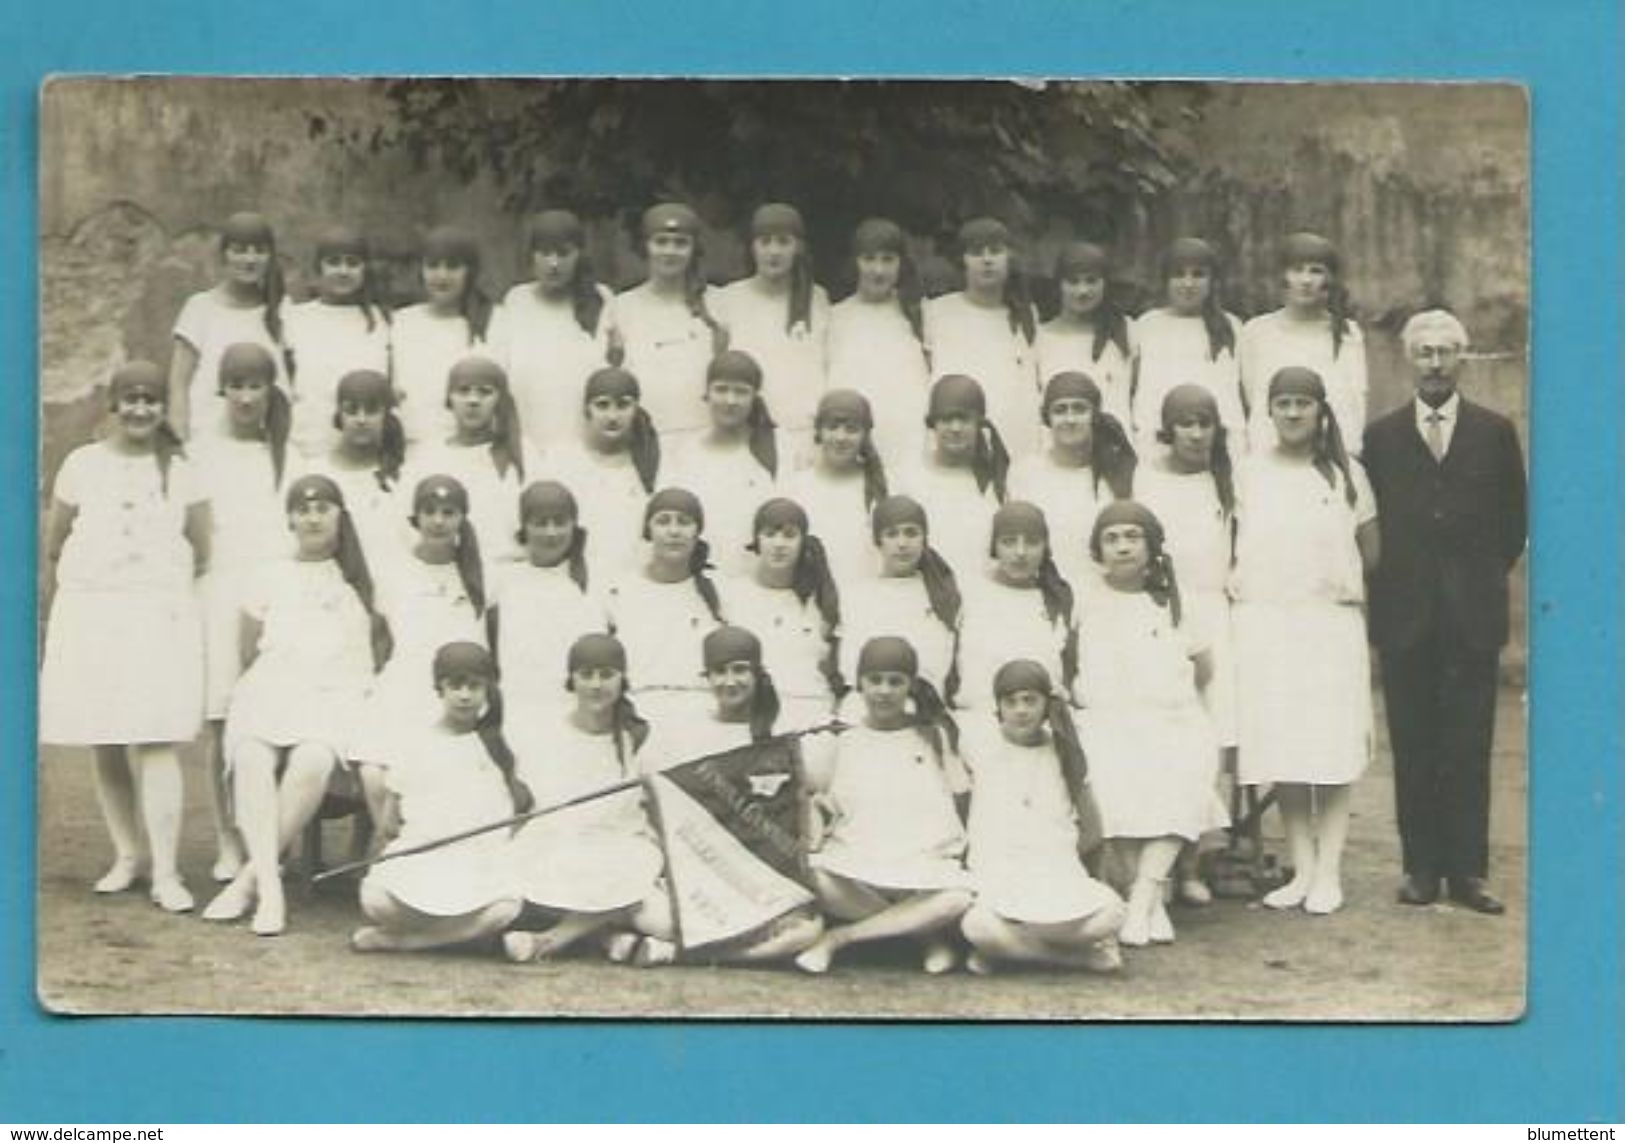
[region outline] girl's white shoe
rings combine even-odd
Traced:
[[[100,894],[112,894],[128,891],[143,875],[144,864],[141,859],[133,857],[119,857],[105,874],[93,884],[93,892]]]
[[[150,897],[154,904],[167,912],[179,914],[191,911],[195,905],[194,897],[177,876],[153,881],[150,892]]]

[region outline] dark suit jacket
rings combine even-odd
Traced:
[[[1399,650],[1414,644],[1437,623],[1470,647],[1491,650],[1503,646],[1509,634],[1507,575],[1526,546],[1527,498],[1524,462],[1514,426],[1507,418],[1461,399],[1457,424],[1443,463],[1436,463],[1417,428],[1414,400],[1372,423],[1365,432],[1363,459],[1377,498],[1382,557],[1370,585],[1371,638],[1380,648]]]

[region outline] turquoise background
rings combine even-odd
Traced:
[[[16,554],[0,586],[0,656],[10,685],[0,711],[0,1099],[0,1121],[157,1123],[194,1120],[903,1119],[1618,1121],[1622,1118],[1620,604],[1621,31],[1619,6],[1607,0],[1564,0],[1538,5],[1486,0],[1180,3],[1173,0],[983,4],[957,0],[780,4],[639,2],[450,4],[403,0],[365,6],[290,0],[252,4],[58,0],[7,13],[0,49],[0,266],[0,334],[16,399],[0,405],[0,463],[11,476],[0,512],[0,543]],[[1534,116],[1533,693],[1530,1007],[1526,1020],[1511,1027],[1031,1027],[644,1025],[49,1018],[32,996],[34,564],[36,97],[48,72],[986,75],[1017,74],[1281,78],[1505,79],[1531,85]]]

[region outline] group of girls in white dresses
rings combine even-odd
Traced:
[[[752,216],[749,277],[708,288],[697,214],[663,203],[642,217],[647,280],[617,295],[594,278],[581,220],[552,209],[526,229],[533,276],[492,304],[477,243],[454,227],[424,237],[421,303],[391,313],[374,298],[365,239],[336,227],[314,242],[314,298],[288,302],[271,225],[258,215],[234,215],[221,230],[222,279],[181,310],[170,373],[132,362],[110,379],[111,432],[72,453],[55,478],[46,528],[49,622],[42,676],[41,741],[94,748],[96,788],[115,855],[98,893],[144,884],[166,911],[195,906],[177,867],[182,800],[179,746],[201,741],[222,887],[202,915],[271,936],[290,923],[281,863],[337,783],[364,800],[385,856],[542,806],[571,805],[459,843],[378,862],[361,884],[356,950],[416,949],[494,937],[521,963],[586,949],[648,966],[680,955],[661,846],[638,780],[696,757],[788,732],[802,737],[808,902],[704,950],[708,960],[784,960],[821,973],[850,945],[908,937],[931,972],[1022,963],[1111,970],[1120,948],[1173,941],[1168,882],[1192,905],[1209,898],[1187,857],[1203,834],[1226,825],[1219,775],[1277,788],[1294,876],[1263,903],[1324,914],[1340,909],[1349,794],[1372,750],[1362,582],[1376,558],[1373,498],[1353,452],[1366,411],[1365,357],[1332,245],[1311,234],[1282,243],[1283,308],[1244,324],[1220,306],[1220,255],[1203,239],[1179,238],[1163,260],[1164,305],[1133,318],[1118,303],[1105,248],[1074,242],[1058,258],[1059,312],[1041,322],[1008,228],[984,217],[960,229],[964,288],[927,300],[901,227],[872,218],[853,234],[854,293],[835,305],[812,278],[806,226],[794,207],[768,203]],[[1102,844],[1115,851],[1116,887],[1103,882]]]

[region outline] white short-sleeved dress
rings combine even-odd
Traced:
[[[957,373],[978,380],[986,397],[988,418],[998,427],[1013,457],[1023,455],[1038,448],[1041,432],[1037,346],[1011,325],[1009,311],[1002,302],[995,306],[981,306],[970,301],[962,291],[929,300],[925,307],[925,325],[933,379]]]
[[[398,413],[409,444],[443,440],[453,432],[454,422],[446,403],[449,372],[459,361],[471,356],[482,356],[501,361],[501,348],[488,338],[479,338],[461,313],[441,314],[424,302],[400,310],[393,316],[392,333],[393,384],[399,399]]]
[[[1078,824],[1053,743],[1047,734],[1042,742],[1031,746],[1008,742],[991,715],[968,719],[962,729],[962,753],[973,781],[968,828],[969,846],[967,863],[980,903],[1004,919],[1022,923],[1055,924],[1081,920],[1117,902],[1116,895],[1105,885],[1091,877],[1078,856]]]
[[[499,472],[489,444],[466,445],[446,441],[423,444],[414,451],[401,480],[400,502],[409,516],[416,483],[431,475],[449,475],[460,482],[469,496],[469,519],[475,529],[483,562],[488,570],[505,561],[521,558],[519,500],[525,486],[537,479],[542,467],[541,459],[528,444],[523,447],[523,470],[510,462],[505,472]]]
[[[588,532],[586,558],[597,573],[612,576],[628,573],[643,562],[646,552],[642,536],[643,516],[651,491],[645,487],[628,450],[604,453],[578,441],[543,456],[541,477],[562,483],[574,493],[579,511],[578,523]],[[654,487],[656,491],[665,483],[658,479]]]
[[[589,332],[578,322],[571,298],[553,299],[542,297],[533,281],[513,285],[491,319],[492,341],[503,350],[511,388],[525,434],[542,453],[579,439],[585,384],[590,374],[607,364],[610,331],[615,323],[613,294],[606,286],[597,287],[604,304],[594,330]]]
[[[566,681],[568,653],[575,641],[585,634],[608,631],[608,615],[596,595],[580,587],[570,575],[567,564],[541,568],[526,561],[503,565],[487,588],[491,607],[498,618],[497,655],[505,698],[510,708],[531,707],[557,699]]]
[[[339,380],[352,371],[368,370],[387,375],[391,366],[390,322],[375,309],[370,318],[360,305],[334,304],[316,299],[288,307],[286,339],[294,357],[295,376],[290,443],[304,458],[322,458],[338,441],[338,430],[333,426]]]
[[[486,643],[483,619],[477,614],[455,562],[431,565],[410,554],[374,570],[379,609],[389,622],[394,646],[389,660],[380,671],[350,747],[351,759],[388,766],[404,754],[403,740],[420,733],[426,723],[440,716],[431,667],[439,647],[451,642]]]
[[[956,810],[947,770],[917,729],[910,727],[885,732],[859,725],[836,738],[828,794],[835,808],[820,850],[808,856],[812,867],[878,888],[897,891],[928,891],[966,887],[970,882],[962,864],[966,843],[965,831]]]
[[[211,536],[209,569],[199,583],[204,609],[206,648],[205,718],[212,720],[224,719],[232,687],[241,671],[240,628],[244,596],[261,566],[292,559],[295,547],[285,513],[282,489],[299,476],[299,458],[289,451],[282,480],[279,486],[266,442],[228,437],[200,438],[190,451],[211,498]]]
[[[1221,746],[1236,746],[1236,671],[1231,604],[1227,593],[1232,562],[1232,516],[1224,509],[1211,473],[1177,473],[1167,467],[1165,457],[1137,469],[1136,498],[1152,510],[1164,527],[1166,549],[1172,561],[1188,620],[1212,655],[1213,677],[1202,694]]]
[[[653,893],[663,865],[663,854],[644,806],[642,788],[635,787],[529,820],[515,836],[512,853],[516,881],[526,899],[542,906],[563,911],[604,912],[634,905]],[[626,758],[618,757],[613,736],[586,732],[575,726],[567,705],[530,711],[513,721],[509,739],[518,760],[518,773],[543,808],[638,777],[639,768],[630,743],[625,744]]]
[[[711,291],[707,299],[714,317],[727,329],[729,348],[749,353],[763,369],[763,396],[791,447],[785,449],[786,461],[793,461],[810,443],[814,411],[826,387],[830,303],[823,287],[813,284],[809,318],[807,323],[788,326],[788,296],[765,296],[749,277]]]
[[[1239,769],[1243,783],[1296,782],[1337,785],[1352,782],[1362,774],[1371,758],[1373,731],[1369,661],[1364,614],[1364,579],[1355,534],[1358,526],[1376,517],[1374,499],[1359,462],[1351,462],[1356,499],[1350,507],[1340,477],[1334,488],[1308,461],[1282,457],[1274,451],[1253,454],[1238,470],[1238,528],[1234,620],[1238,678]]]
[[[702,648],[704,637],[719,625],[700,594],[692,577],[673,583],[659,583],[640,571],[610,582],[603,597],[613,632],[626,649],[629,679],[639,709],[657,730],[668,717],[686,718],[711,706],[711,694],[704,681]]]
[[[710,545],[712,562],[723,574],[743,574],[755,560],[746,548],[753,540],[752,530],[755,512],[763,502],[780,494],[778,479],[760,464],[744,440],[715,448],[704,433],[687,438],[673,453],[666,478],[675,486],[688,489],[699,498],[705,514],[704,537]]]
[[[1121,592],[1101,581],[1081,593],[1080,690],[1084,708],[1077,724],[1088,761],[1091,782],[1107,837],[1148,838],[1176,836],[1191,840],[1226,823],[1226,814],[1214,791],[1219,749],[1196,687],[1192,655],[1202,649],[1189,625],[1175,625],[1168,609],[1157,604],[1147,592]]]
[[[990,480],[986,488],[980,488],[972,467],[945,467],[929,461],[898,472],[895,491],[913,497],[925,508],[929,523],[929,543],[949,564],[962,584],[969,579],[979,577],[990,561],[991,524],[1000,504],[995,484]]]
[[[1350,320],[1334,357],[1329,316],[1306,321],[1293,317],[1283,309],[1253,318],[1243,327],[1238,346],[1241,376],[1249,407],[1248,445],[1254,451],[1271,448],[1278,440],[1268,409],[1268,386],[1275,373],[1286,366],[1305,366],[1320,375],[1348,452],[1359,455],[1366,419],[1369,378],[1363,334],[1359,326]]]
[[[277,369],[277,384],[287,393],[289,389],[282,346],[265,326],[265,305],[238,306],[232,303],[223,285],[188,296],[176,320],[173,337],[188,344],[197,355],[197,365],[188,387],[189,437],[223,436],[229,433],[224,399],[219,392],[219,363],[226,349],[235,343],[253,343],[268,351]],[[284,316],[283,332],[286,339],[286,315],[291,308],[285,302],[280,310]]]
[[[921,676],[945,699],[945,689],[955,664],[957,632],[932,610],[924,579],[918,574],[900,577],[878,576],[860,582],[842,593],[842,636],[840,644],[840,661],[843,678],[856,689],[857,683],[857,663],[863,646],[872,639],[885,636],[903,637],[915,650]]]
[[[782,731],[798,730],[824,722],[829,718],[835,697],[824,667],[834,649],[815,601],[800,602],[793,590],[766,588],[750,576],[730,578],[721,584],[723,604],[730,622],[755,634],[762,643],[763,664],[771,675],[782,704],[777,727]]]
[[[513,816],[514,805],[505,780],[477,733],[454,733],[435,722],[412,738],[405,756],[388,771],[387,785],[399,796],[402,829],[385,853],[405,849]],[[517,896],[509,830],[498,829],[428,852],[374,865],[366,877],[366,885],[385,891],[408,907],[431,916],[461,917]]]
[[[926,434],[924,422],[929,388],[932,377],[924,346],[895,299],[872,304],[854,295],[834,305],[830,313],[828,389],[852,389],[867,397],[875,420],[873,438],[884,462],[892,468],[917,461],[924,450]]]
[[[306,561],[296,559],[263,568],[245,599],[244,613],[262,624],[257,654],[232,691],[224,729],[228,765],[238,745],[251,739],[279,748],[308,743],[328,747],[339,760],[348,757],[350,744],[360,726],[374,677],[370,616],[334,560]]]
[[[661,435],[663,445],[704,428],[709,422],[704,399],[707,369],[713,357],[716,333],[703,319],[693,313],[684,299],[660,297],[646,283],[616,295],[615,322],[624,346],[623,366],[640,381],[641,401]]]
[[[1058,464],[1046,449],[1012,463],[1009,481],[1011,499],[1030,501],[1043,510],[1049,528],[1051,553],[1062,575],[1076,587],[1100,572],[1090,552],[1089,543],[1096,517],[1101,509],[1116,497],[1103,478],[1097,486],[1094,467],[1067,468]]]
[[[1133,402],[1133,421],[1138,449],[1146,455],[1155,455],[1163,402],[1168,392],[1179,385],[1192,384],[1206,389],[1215,399],[1221,424],[1227,428],[1230,452],[1238,457],[1245,451],[1247,438],[1246,416],[1241,399],[1241,373],[1237,353],[1225,348],[1215,358],[1202,315],[1181,315],[1168,308],[1159,308],[1144,315],[1137,321],[1138,373]],[[1242,327],[1238,318],[1225,314],[1239,346]]]
[[[1052,619],[1046,614],[1043,594],[1037,585],[1018,587],[999,582],[990,573],[965,582],[963,616],[959,647],[961,682],[957,698],[958,705],[973,709],[989,709],[994,705],[993,677],[1004,664],[1014,659],[1030,659],[1044,666],[1055,686],[1064,689],[1068,684],[1065,662],[1067,645],[1073,636],[1074,622],[1072,614]]]
[[[1040,326],[1037,339],[1038,375],[1040,388],[1059,372],[1080,372],[1093,379],[1101,391],[1103,411],[1115,417],[1129,433],[1134,431],[1131,397],[1137,336],[1133,319],[1127,321],[1129,351],[1125,353],[1116,341],[1108,341],[1097,358],[1094,351],[1095,329],[1089,326],[1080,327],[1055,319]]]
[[[878,571],[878,553],[873,537],[870,508],[865,497],[864,475],[861,469],[845,472],[832,471],[819,464],[791,473],[783,482],[783,493],[802,507],[808,514],[810,530],[823,544],[832,573],[843,592],[858,581],[874,577]]]
[[[154,455],[129,455],[105,441],[82,446],[67,457],[56,477],[53,498],[76,511],[72,530],[61,552],[42,665],[39,728],[41,742],[64,745],[103,745],[184,742],[194,738],[201,724],[204,696],[204,636],[193,573],[194,554],[184,532],[187,509],[208,497],[192,465],[179,455],[170,462],[166,495]]]

